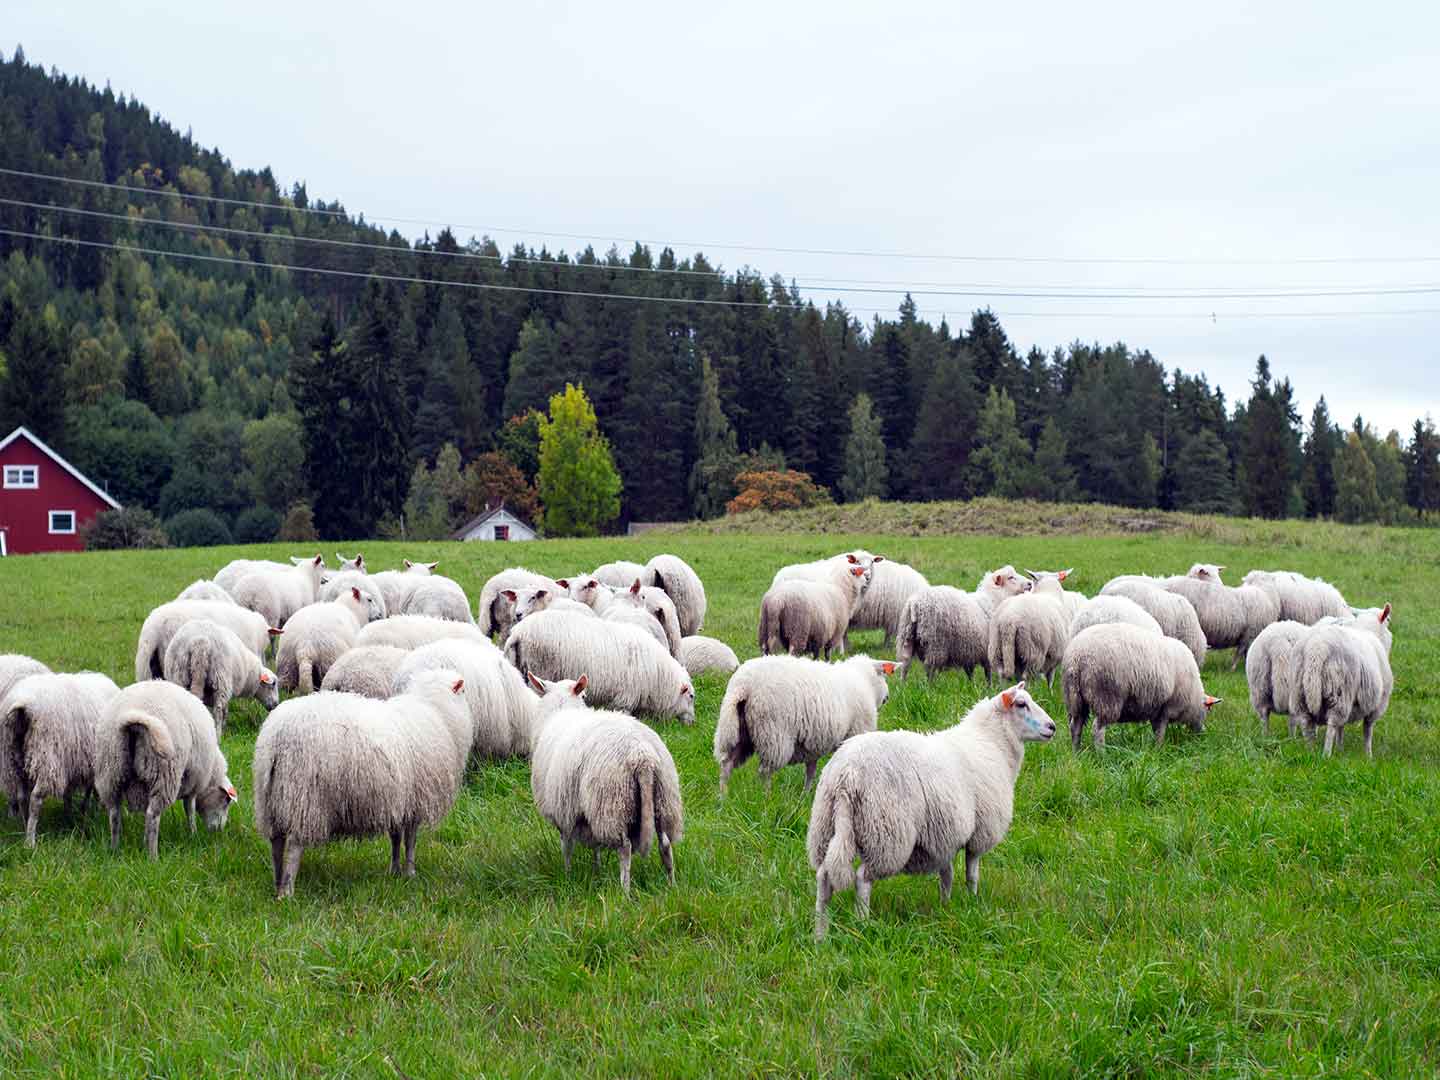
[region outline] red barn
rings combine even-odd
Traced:
[[[119,509],[119,504],[22,425],[0,441],[0,554],[12,554],[83,550],[80,529],[104,509]]]

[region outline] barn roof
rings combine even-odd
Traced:
[[[507,516],[534,532],[533,526],[523,518],[507,507],[503,503],[488,509],[479,514],[453,533],[452,539],[459,540],[485,522],[502,514]]]
[[[119,503],[89,479],[37,436],[22,425],[18,427],[0,442],[1,453],[19,438],[23,437],[28,440],[109,506],[115,509],[121,508]]]

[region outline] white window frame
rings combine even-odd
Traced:
[[[77,531],[77,515],[75,510],[53,509],[48,512],[49,535],[74,535]],[[70,514],[70,529],[56,529],[55,524],[55,518],[56,514]]]
[[[38,474],[39,470],[38,465],[4,465],[3,485],[5,489],[16,489],[31,490],[39,488]],[[28,482],[23,478],[27,472],[30,478]]]

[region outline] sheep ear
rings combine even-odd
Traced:
[[[361,600],[361,595],[358,588],[353,586],[351,590],[353,598],[357,601]]]
[[[998,587],[1004,586],[1006,580],[1003,574],[997,574],[993,577],[993,584]]]
[[[1388,601],[1380,612],[1379,621],[1382,624],[1386,623],[1390,619],[1392,612],[1392,606]]]
[[[882,675],[888,676],[894,673],[897,665],[893,662],[885,661],[877,662],[877,667]]]
[[[637,578],[628,591],[633,595],[638,595],[642,587],[640,579]]]
[[[537,600],[548,595],[550,590],[545,589],[541,589],[535,591],[534,598]]]
[[[1075,573],[1074,568],[1069,568],[1059,572],[1058,576],[1059,580],[1063,582]]]
[[[1000,696],[1002,705],[1005,709],[1009,709],[1013,708],[1016,697],[1016,687],[1003,691]]]
[[[516,602],[518,598],[515,590],[510,590],[501,590],[500,594],[512,603]]]
[[[853,565],[859,563],[859,559],[852,553],[847,553],[846,558],[849,563]]]
[[[265,669],[262,669],[259,676],[259,680],[262,685],[272,685],[275,680],[275,676]]]
[[[568,591],[571,587],[569,580],[561,578],[563,579],[555,579],[557,585]]]
[[[238,793],[232,784],[228,784],[222,789],[230,802],[234,802],[238,801]]]
[[[582,674],[576,682],[572,690],[572,694],[577,697],[583,694],[588,686],[588,674]]]
[[[880,555],[875,555],[872,560],[872,563],[877,563],[885,561],[886,556]]]
[[[312,561],[312,565],[319,567],[324,567],[324,561],[323,554],[318,554],[318,552]]]
[[[1207,694],[1204,699],[1204,705],[1207,711],[1211,709],[1223,699],[1214,697]]]
[[[427,567],[426,568],[432,572],[438,567],[439,563],[438,561],[426,564],[421,564]]]
[[[528,670],[525,673],[527,681],[539,696],[545,696],[547,692],[545,684],[536,676]]]
[[[284,633],[283,629],[275,627],[268,627],[267,630],[268,635],[272,637],[278,637]]]
[[[405,564],[405,569],[408,570],[415,564],[408,559],[399,560]]]
[[[456,680],[451,687],[452,694],[458,695],[463,691],[465,683],[463,678]]]
[[[599,583],[597,579],[592,578],[585,584],[584,588],[594,589],[599,587]]]

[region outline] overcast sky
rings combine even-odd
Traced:
[[[5,0],[6,55],[19,41],[30,59],[129,93],[242,168],[263,166],[383,225],[404,217],[491,235],[506,250],[519,240],[567,250],[644,240],[794,279],[817,302],[840,296],[806,281],[845,279],[913,285],[920,309],[962,325],[974,307],[990,304],[1018,346],[1122,340],[1244,397],[1258,353],[1293,381],[1305,411],[1322,392],[1343,423],[1360,411],[1384,431],[1440,409],[1436,370],[1440,293],[1197,300],[1190,293],[1440,288],[1439,4],[1278,3],[787,4],[395,3],[260,5]],[[926,287],[952,290],[1182,292],[1181,299],[924,296]],[[899,303],[896,294],[843,294],[863,318]],[[843,250],[849,255],[798,254],[777,248]]]

